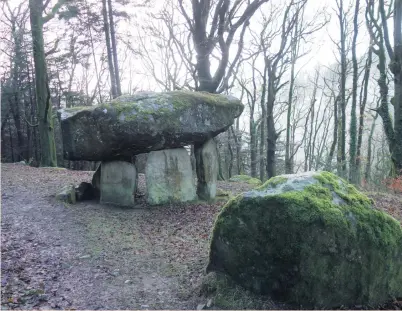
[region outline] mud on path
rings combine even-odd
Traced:
[[[216,215],[223,203],[209,204],[188,204],[151,208],[146,205],[143,198],[139,199],[139,209],[128,209],[103,205],[91,201],[68,205],[55,200],[54,195],[60,187],[69,183],[77,184],[82,181],[90,181],[93,172],[80,172],[54,168],[33,168],[28,166],[12,164],[2,164],[2,224],[1,240],[2,244],[1,270],[2,274],[2,309],[28,309],[32,308],[53,309],[195,309],[199,301],[198,288],[207,263],[208,247],[208,238]],[[245,190],[249,185],[238,186],[238,191]],[[140,177],[140,190],[145,180]]]
[[[54,195],[64,185],[71,183],[77,184],[82,181],[90,181],[93,172],[80,172],[54,168],[33,168],[25,165],[1,164],[2,205],[1,260],[1,294],[2,309],[179,309],[195,309],[200,302],[199,287],[207,263],[209,235],[216,215],[224,202],[214,204],[200,203],[165,206],[153,209],[146,205],[143,197],[138,199],[138,209],[127,209],[104,205],[94,202],[82,202],[75,205],[67,205],[55,200]],[[380,207],[394,214],[397,218],[402,219],[402,202],[398,197],[382,196],[378,194],[374,197]],[[235,193],[247,190],[250,186],[245,184],[221,182],[218,187]],[[144,178],[140,176],[139,187],[144,190]]]

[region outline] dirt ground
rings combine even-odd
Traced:
[[[82,181],[90,181],[93,172],[81,172],[50,168],[36,168],[15,164],[2,164],[1,169],[2,214],[1,219],[1,297],[2,309],[195,309],[202,300],[199,296],[199,287],[207,263],[209,235],[216,215],[224,202],[209,204],[205,202],[149,208],[146,204],[143,196],[138,199],[138,209],[127,209],[99,204],[91,201],[68,205],[55,200],[54,195],[63,186],[69,183],[78,184]],[[377,206],[386,210],[402,221],[402,198],[390,195],[372,194]],[[251,188],[246,184],[220,182],[218,188],[236,193]],[[139,176],[140,191],[144,191],[144,176]]]
[[[198,288],[207,263],[209,233],[215,217],[223,202],[212,204],[200,203],[149,208],[144,201],[146,197],[138,198],[138,209],[128,209],[103,205],[90,201],[69,205],[56,201],[54,196],[61,187],[69,183],[78,184],[82,181],[90,181],[93,173],[47,168],[36,168],[14,164],[2,164],[1,170],[2,202],[2,258],[1,262],[2,282],[2,308],[81,309],[195,309],[199,303]],[[247,190],[250,186],[242,184],[224,183],[219,188],[236,192]],[[140,176],[139,185],[140,191],[144,189],[144,176]]]

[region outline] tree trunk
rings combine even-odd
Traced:
[[[394,117],[395,147],[393,152],[392,157],[395,167],[397,174],[402,175],[402,0],[395,0],[394,5],[394,57],[392,67],[392,71],[394,75],[394,86],[395,90],[394,101]]]
[[[231,139],[231,130],[227,131],[228,137],[228,148],[230,157],[228,165],[228,178],[230,179],[232,177],[232,173],[233,165],[234,156],[232,148]]]
[[[47,71],[44,48],[43,29],[43,20],[42,16],[43,0],[29,0],[33,50],[35,69],[36,92],[36,96],[38,111],[38,117],[41,152],[41,166],[48,166],[53,167],[57,166],[56,150],[54,133],[52,109],[49,87],[48,82]]]
[[[253,118],[251,116],[250,118],[250,162],[251,176],[253,177],[257,177],[257,148],[256,144],[257,139],[256,135],[257,135],[256,129],[256,125]]]
[[[339,24],[340,40],[338,46],[337,44],[340,55],[340,60],[341,70],[340,75],[338,113],[338,117],[340,122],[338,130],[337,166],[337,172],[339,176],[345,178],[347,177],[346,170],[347,166],[346,159],[346,86],[347,66],[346,43],[347,29],[344,28],[347,26],[345,13],[343,5],[343,0],[338,0],[336,1],[338,9],[337,15]]]
[[[338,102],[339,96],[338,96],[334,98],[334,123],[333,136],[333,140],[331,145],[329,154],[326,162],[325,169],[327,171],[332,171],[332,162],[335,152],[336,147],[338,140],[337,136],[338,136],[338,109]]]
[[[372,152],[372,139],[375,128],[376,122],[376,120],[379,114],[377,112],[375,116],[376,117],[374,117],[370,132],[368,139],[367,158],[367,162],[365,170],[364,178],[366,183],[368,183],[370,179],[371,172]]]
[[[351,115],[350,128],[350,144],[349,149],[350,157],[349,164],[350,170],[349,179],[351,183],[357,184],[359,177],[360,173],[356,162],[357,136],[357,119],[356,112],[357,100],[358,66],[356,52],[356,45],[358,33],[358,22],[359,6],[360,0],[356,0],[355,7],[354,17],[353,21],[354,29],[352,45],[352,52],[353,74],[352,99]]]
[[[293,97],[294,87],[294,83],[295,77],[294,79],[295,60],[292,53],[291,73],[289,91],[288,99],[287,120],[286,128],[285,157],[285,174],[292,174],[293,172],[292,158],[291,153],[292,155],[291,149],[292,151],[291,144],[291,121],[292,107]]]
[[[108,18],[108,14],[106,4],[106,0],[102,0],[102,8],[104,27],[105,39],[106,43],[107,55],[109,72],[111,83],[111,90],[112,98],[114,98],[118,96],[117,89],[117,85],[116,80],[115,71],[113,63],[113,58],[111,46],[110,34]]]
[[[372,49],[369,49],[365,69],[363,87],[360,105],[359,120],[358,137],[356,157],[356,169],[359,174],[357,175],[358,177],[357,184],[359,185],[361,182],[361,173],[360,175],[361,169],[361,150],[363,138],[364,118],[366,103],[367,103],[368,85],[370,77],[370,73],[372,61]]]
[[[122,94],[121,91],[120,78],[118,62],[117,53],[117,47],[115,29],[114,20],[113,16],[112,1],[108,0],[108,9],[110,25],[110,29],[111,45],[112,49],[113,61],[116,84],[116,88],[117,96],[119,96]]]

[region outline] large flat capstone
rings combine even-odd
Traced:
[[[132,95],[123,95],[103,105],[67,108],[59,110],[65,159],[76,160],[104,161],[109,160],[130,160],[133,155],[162,149],[175,148],[198,143],[202,143],[226,130],[242,112],[244,107],[238,99],[230,96],[213,94],[202,92],[175,91],[161,93],[143,92]]]

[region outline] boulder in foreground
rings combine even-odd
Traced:
[[[260,187],[240,195],[228,202],[218,216],[213,230],[208,271],[223,272],[239,284],[256,293],[270,295],[273,299],[304,308],[321,308],[352,307],[356,305],[366,305],[377,306],[396,297],[402,297],[402,229],[400,223],[384,212],[374,209],[370,200],[345,181],[328,172],[310,172],[298,175],[284,175],[272,178]]]

